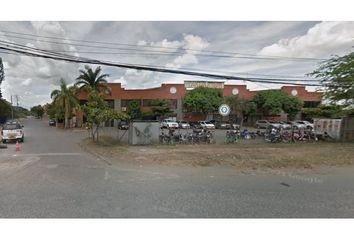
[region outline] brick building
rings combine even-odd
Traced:
[[[120,83],[110,83],[108,84],[112,91],[112,95],[105,94],[105,98],[111,107],[119,111],[126,111],[130,101],[138,101],[143,112],[149,111],[150,109],[151,100],[156,99],[163,99],[169,101],[174,112],[175,112],[177,120],[183,120],[181,119],[192,121],[203,120],[207,117],[199,113],[189,113],[184,110],[182,101],[185,94],[189,91],[199,86],[221,89],[224,96],[238,95],[239,96],[250,101],[257,92],[247,89],[246,85],[234,85],[224,84],[224,82],[194,81],[185,81],[184,83],[176,84],[173,83],[169,84],[162,84],[160,87],[147,89],[126,89],[122,87]],[[321,102],[322,98],[321,93],[307,91],[304,86],[283,86],[280,90],[298,98],[304,101],[305,107],[316,107]],[[79,93],[78,97],[81,103],[85,102],[87,98],[87,93],[83,91]],[[77,114],[77,120],[79,125],[85,121],[82,113],[78,112]]]

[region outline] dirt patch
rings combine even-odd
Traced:
[[[316,166],[341,166],[354,164],[354,143],[315,143],[307,144],[303,143],[297,144],[268,144],[246,145],[173,145],[132,146],[118,144],[120,143],[110,144],[101,143],[99,144],[93,143],[88,139],[79,144],[87,151],[108,159],[113,163],[116,161],[123,161],[141,164],[159,164],[179,166],[213,166],[217,165],[230,166],[242,169],[252,169],[269,168],[273,169],[288,168],[312,168]]]

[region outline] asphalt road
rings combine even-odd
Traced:
[[[231,218],[316,217],[354,217],[354,168],[325,168],[308,171],[260,171],[242,172],[231,168],[215,167],[176,167],[135,165],[127,163],[122,163],[111,165],[82,151],[77,144],[87,133],[79,131],[66,131],[49,127],[45,121],[32,119],[25,122],[25,141],[21,146],[21,152],[15,152],[15,144],[9,144],[8,149],[0,149],[0,217],[17,218],[85,218],[176,217],[180,218],[219,217]]]

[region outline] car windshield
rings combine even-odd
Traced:
[[[3,129],[6,130],[10,130],[19,129],[22,127],[18,124],[5,124]]]

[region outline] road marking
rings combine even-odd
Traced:
[[[83,154],[81,153],[36,153],[38,154],[32,153],[34,154],[9,154],[4,156],[21,157],[38,156],[79,156]]]
[[[109,175],[107,170],[105,168],[104,180],[108,180],[110,176]]]

